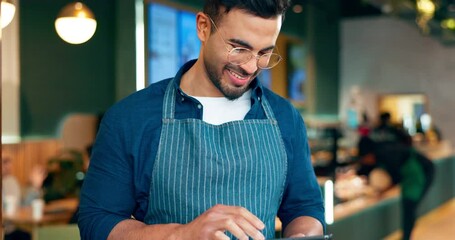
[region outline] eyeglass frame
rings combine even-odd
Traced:
[[[283,59],[281,55],[273,52],[261,54],[262,55],[253,53],[253,51],[247,48],[243,47],[235,47],[233,46],[224,39],[219,30],[219,29],[213,20],[209,15],[205,14],[210,20],[218,34],[224,43],[227,51],[228,51],[227,60],[228,58],[229,63],[236,65],[242,65],[247,63],[252,60],[251,59],[255,58],[256,60],[256,66],[260,69],[267,70],[265,69],[270,69],[278,65],[281,61]],[[249,58],[245,61],[241,63],[237,63],[231,62],[229,56],[232,56],[233,52],[237,51],[239,50],[249,52],[251,57]],[[279,58],[278,59],[274,65],[270,67],[263,67],[259,66],[259,59],[265,56],[269,56],[269,57],[273,56],[277,56]],[[229,46],[233,47],[229,51]]]

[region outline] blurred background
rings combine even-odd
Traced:
[[[381,113],[390,113],[390,124],[409,134],[415,147],[437,162],[437,180],[419,213],[423,215],[455,197],[455,161],[452,155],[452,144],[455,140],[454,114],[451,108],[455,103],[455,0],[292,0],[277,45],[278,51],[285,59],[276,67],[261,74],[260,79],[264,85],[292,102],[301,113],[307,125],[314,166],[323,190],[328,180],[334,183],[332,208],[334,215],[329,229],[343,239],[365,239],[365,234],[372,234],[369,239],[381,239],[400,229],[396,215],[397,192],[391,194],[390,209],[375,209],[385,215],[367,216],[378,229],[368,233],[359,232],[355,237],[347,229],[365,220],[356,220],[354,215],[383,200],[372,194],[367,181],[359,175],[348,177],[353,164],[357,163],[357,144],[363,129],[371,129],[378,125]],[[130,94],[164,78],[171,77],[184,62],[198,56],[199,42],[194,33],[195,14],[203,4],[203,0],[91,0],[81,1],[80,5],[68,0],[2,0],[1,61],[2,89],[2,152],[7,151],[13,162],[12,171],[21,186],[27,186],[35,166],[50,167],[52,160],[59,159],[73,170],[62,171],[73,176],[72,184],[83,180],[84,167],[102,115],[111,105]],[[84,12],[88,19],[83,28],[88,38],[84,40],[77,39],[83,32],[72,33],[80,43],[71,43],[64,39],[66,25],[58,18],[75,16],[80,11]],[[11,5],[15,8],[10,22],[6,25],[8,13]],[[78,151],[78,157],[68,158],[68,151]],[[352,210],[337,210],[349,205]],[[77,188],[71,196],[77,196]]]

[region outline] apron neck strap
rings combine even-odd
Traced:
[[[163,119],[174,119],[176,96],[175,84],[175,80],[173,77],[169,83],[166,89],[163,102]]]

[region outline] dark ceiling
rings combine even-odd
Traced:
[[[358,17],[367,16],[381,15],[382,13],[380,9],[366,1],[362,0],[342,0],[340,1],[341,11],[341,16],[344,18]]]

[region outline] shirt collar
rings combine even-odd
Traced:
[[[185,96],[187,96],[180,87],[181,77],[182,79],[183,74],[187,71],[194,65],[197,60],[198,59],[194,59],[189,61],[182,66],[177,73],[174,78],[175,79],[174,83],[175,85],[174,86],[179,94]],[[261,99],[263,94],[263,87],[256,77],[251,83],[252,94],[251,95],[252,99]]]

